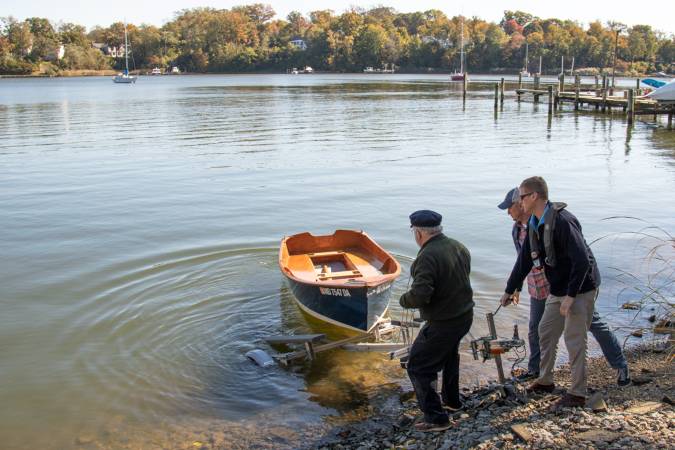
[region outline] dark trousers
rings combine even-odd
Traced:
[[[444,424],[448,422],[448,414],[443,410],[441,402],[435,388],[439,371],[443,371],[441,396],[444,403],[451,406],[460,406],[459,387],[459,345],[461,340],[468,332],[471,326],[473,318],[472,314],[468,314],[467,319],[460,324],[445,324],[441,322],[434,322],[425,324],[411,347],[408,362],[408,374],[414,388],[418,401],[419,406],[423,413],[425,422],[437,424]]]

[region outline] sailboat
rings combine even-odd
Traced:
[[[126,22],[124,27],[125,35],[125,47],[124,51],[125,55],[125,68],[123,72],[117,75],[113,79],[113,83],[125,83],[127,84],[136,82],[137,77],[129,75],[128,60],[128,56],[129,52],[127,28]]]
[[[525,62],[523,70],[521,70],[520,75],[523,77],[529,77],[531,76],[528,70],[529,63],[528,65],[528,63],[529,43],[526,42]]]
[[[461,34],[460,43],[460,71],[455,73],[451,74],[451,81],[462,81],[465,79],[464,66],[464,40],[463,38],[464,32],[463,30],[464,20],[462,16],[460,36]]]

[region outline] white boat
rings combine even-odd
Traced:
[[[646,95],[646,97],[656,100],[663,103],[675,103],[675,81],[672,81]]]
[[[464,20],[462,16],[460,35],[460,71],[455,73],[451,74],[451,81],[463,81],[465,77],[464,66]]]
[[[113,78],[113,83],[121,83],[126,84],[135,83],[137,78],[136,76],[129,75],[128,62],[128,54],[129,52],[127,28],[125,22],[125,70],[121,73],[117,75]]]
[[[529,44],[530,43],[526,42],[526,46],[525,59],[524,68],[520,72],[521,77],[525,78],[529,78],[531,75],[528,70],[529,63],[528,59],[529,53]]]
[[[160,68],[156,67],[154,68],[153,68],[150,74],[153,75],[162,75],[162,72]]]

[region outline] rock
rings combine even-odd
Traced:
[[[579,439],[590,441],[596,443],[608,443],[612,442],[622,436],[621,434],[612,431],[602,430],[592,430],[577,434],[575,437]]]
[[[586,405],[595,412],[607,412],[608,410],[606,402],[604,400],[601,392],[596,392],[587,400]]]
[[[647,320],[652,323],[656,321],[656,315],[652,314]]]
[[[669,405],[673,405],[675,404],[671,398],[666,395],[665,394],[661,401]]]
[[[658,402],[653,402],[643,402],[630,408],[625,411],[626,413],[635,414],[646,414],[657,410],[662,407],[662,403]]]
[[[636,310],[640,309],[640,304],[638,303],[633,303],[625,302],[621,307],[621,309],[632,310]]]
[[[643,376],[635,376],[633,377],[632,378],[632,384],[636,386],[638,386],[650,383],[653,381],[653,377]]]
[[[511,430],[519,437],[528,444],[532,439],[532,434],[524,424],[513,424],[515,425],[511,425]]]
[[[415,419],[416,418],[408,414],[403,414],[397,421],[394,425],[395,428],[405,428],[412,424]]]
[[[82,435],[78,437],[77,437],[74,444],[82,446],[93,444],[95,440],[94,436],[90,435]]]
[[[635,331],[631,332],[631,336],[641,338],[643,337],[643,331],[641,330],[633,330]]]

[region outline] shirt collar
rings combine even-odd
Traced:
[[[530,216],[529,225],[532,227],[536,227],[533,229],[537,230],[544,223],[546,215],[550,209],[550,203],[548,200],[547,203],[540,219],[538,221],[534,214]]]

